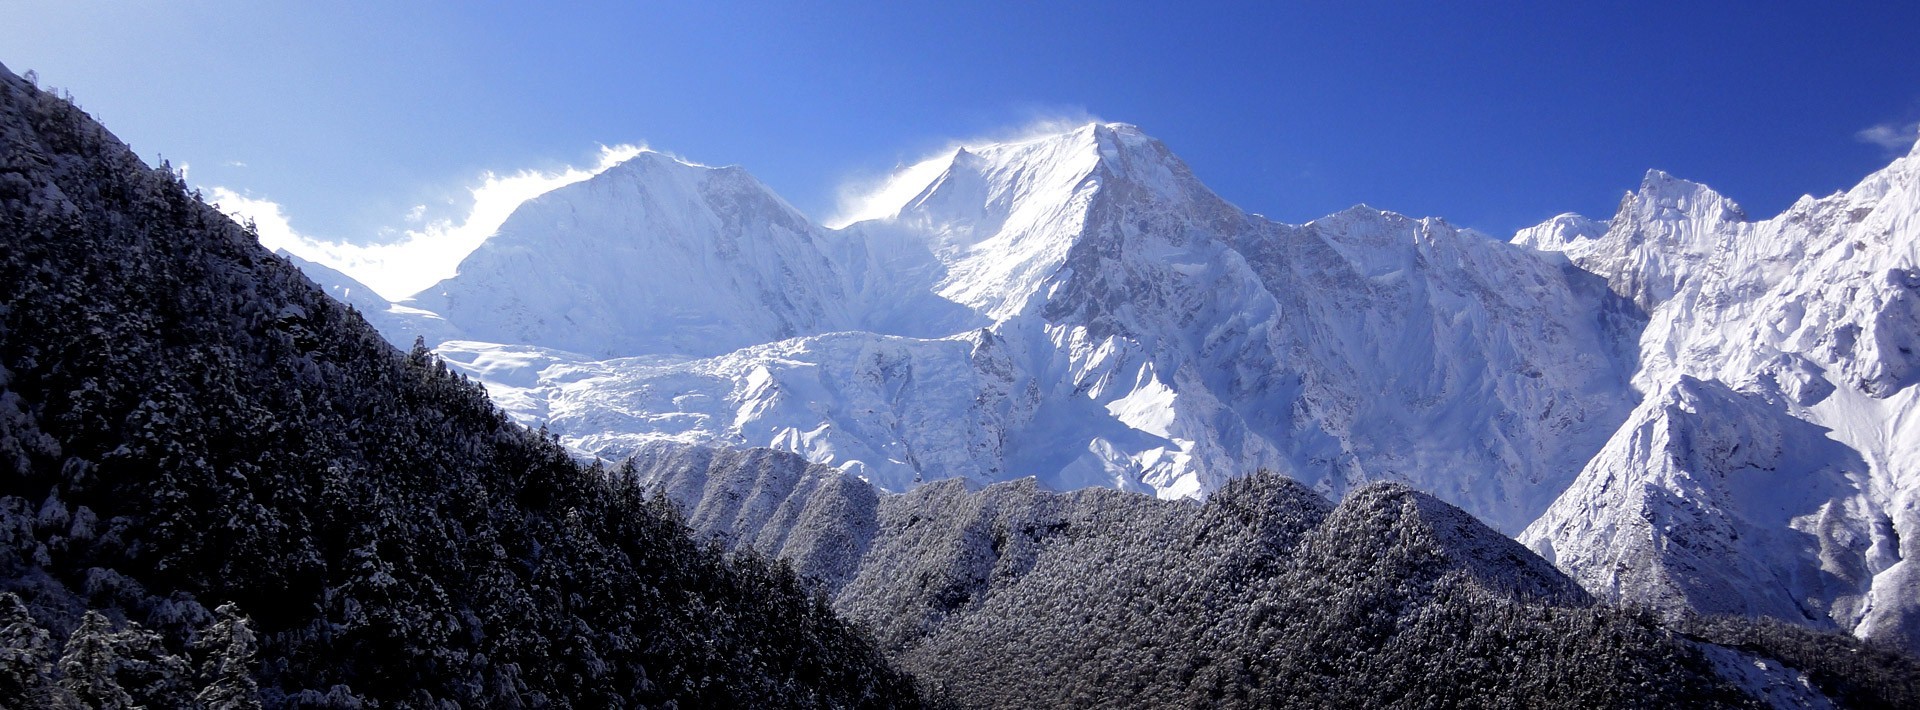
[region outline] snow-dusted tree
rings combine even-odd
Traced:
[[[195,699],[207,710],[254,710],[261,707],[258,686],[252,674],[257,644],[250,620],[242,614],[236,604],[226,603],[215,609],[217,620],[194,641],[194,650],[200,657],[198,676],[202,687]]]
[[[190,707],[193,695],[192,670],[185,660],[167,651],[159,635],[129,621],[122,630],[114,630],[108,618],[96,611],[87,611],[81,624],[69,638],[58,664],[61,685],[85,706],[97,708]]]
[[[0,708],[51,708],[74,707],[71,697],[55,682],[53,674],[54,650],[50,633],[36,622],[21,599],[15,593],[0,594]]]
[[[0,407],[0,590],[29,579],[40,603],[63,614],[47,628],[84,626],[73,610],[98,608],[107,618],[148,620],[177,649],[209,618],[174,613],[180,600],[229,600],[248,611],[260,661],[253,677],[265,705],[497,706],[515,701],[534,706],[863,704],[911,704],[914,690],[868,643],[832,616],[789,619],[779,611],[794,600],[745,598],[725,556],[702,548],[677,524],[576,464],[558,444],[507,421],[479,389],[422,349],[396,351],[365,322],[184,187],[176,173],[150,168],[77,108],[0,70]],[[210,681],[172,668],[154,637],[96,620],[76,641],[71,682],[107,705],[189,706]],[[244,663],[230,663],[214,694],[245,702]],[[810,646],[789,645],[796,624]]]
[[[105,616],[94,610],[84,614],[82,623],[70,636],[59,661],[60,685],[84,706],[104,710],[121,710],[135,707],[135,699],[120,683],[117,672],[121,664],[111,624]]]
[[[115,656],[118,662],[117,673],[120,685],[132,694],[138,705],[149,708],[171,707],[182,708],[191,707],[195,687],[192,665],[186,659],[170,652],[159,634],[130,621],[109,637],[115,646]]]

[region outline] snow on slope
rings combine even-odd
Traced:
[[[1616,331],[1635,327],[1594,279],[1548,258],[1431,220],[1414,220],[1362,207],[1298,228],[1245,214],[1214,195],[1161,143],[1124,124],[1098,124],[1013,145],[969,148],[953,155],[950,167],[886,222],[919,227],[951,274],[941,293],[992,318],[1028,397],[1010,400],[1012,420],[1044,423],[1014,432],[1002,469],[1066,487],[1111,478],[1173,497],[1201,495],[1258,466],[1278,469],[1336,494],[1361,481],[1401,480],[1442,494],[1512,532],[1538,514],[1632,405],[1622,365],[1611,358]]]
[[[1862,561],[1873,532],[1848,511],[1865,511],[1872,503],[1853,483],[1867,477],[1867,466],[1854,451],[1826,437],[1824,429],[1792,417],[1761,397],[1735,392],[1722,383],[1685,377],[1639,410],[1548,514],[1522,537],[1601,596],[1716,614],[1763,615],[1803,622],[1822,622],[1830,616],[1857,618],[1870,575]]]
[[[851,325],[840,286],[844,279],[823,251],[821,230],[739,167],[701,167],[655,152],[644,152],[590,179],[554,190],[520,206],[498,231],[462,262],[456,275],[418,295],[412,305],[443,315],[470,338],[501,343],[524,343],[600,357],[646,354],[715,355],[771,340],[843,329]]]
[[[1417,220],[1357,207],[1295,229],[1279,225],[1239,248],[1279,302],[1278,325],[1262,337],[1214,355],[1209,370],[1236,373],[1228,388],[1246,418],[1288,437],[1293,461],[1332,460],[1353,481],[1404,480],[1462,506],[1511,534],[1539,513],[1625,416],[1635,397],[1625,386],[1632,358],[1618,343],[1630,340],[1641,324],[1639,312],[1607,292],[1598,280],[1565,264],[1434,220]],[[1291,400],[1273,396],[1269,382],[1282,373],[1297,379],[1300,392]],[[1272,420],[1276,411],[1289,412],[1285,423]]]
[[[351,277],[327,266],[307,260],[282,249],[274,253],[287,260],[335,299],[353,307],[391,343],[399,348],[411,348],[416,337],[424,338],[429,344],[459,338],[456,329],[437,314],[414,307],[392,303]]]
[[[656,194],[700,194],[681,183],[709,171],[652,157],[645,169],[620,168],[531,202],[445,286],[449,317],[471,339],[441,344],[441,353],[479,378],[522,421],[544,424],[580,451],[618,457],[652,440],[776,447],[845,468],[892,492],[950,476],[986,483],[1032,475],[1058,490],[1098,485],[1178,497],[1200,496],[1259,466],[1280,470],[1336,495],[1361,482],[1396,479],[1432,491],[1513,533],[1535,518],[1626,415],[1635,399],[1627,384],[1637,313],[1598,279],[1546,255],[1431,220],[1416,220],[1361,207],[1297,228],[1246,214],[1215,196],[1162,144],[1125,124],[1096,124],[1014,143],[966,147],[910,171],[886,216],[827,233],[803,225],[758,235],[762,260],[689,262],[686,255],[720,238],[700,230],[700,199],[675,203],[695,217],[666,212]],[[566,310],[584,302],[636,310],[672,298],[707,309],[702,330],[684,331],[648,312]],[[763,282],[729,277],[749,265],[751,274],[806,275],[787,300],[764,298]],[[795,304],[821,304],[821,317],[769,328],[753,318]],[[577,329],[542,330],[571,318]],[[482,295],[488,309],[459,306]]]
[[[1820,199],[1804,198],[1777,218],[1746,222],[1735,205],[1705,188],[1654,171],[1603,231],[1558,239],[1538,229],[1518,239],[1564,252],[1577,264],[1608,280],[1616,292],[1651,309],[1634,384],[1649,397],[1570,488],[1521,538],[1598,592],[1615,599],[1708,611],[1764,613],[1920,647],[1920,575],[1911,561],[1920,551],[1920,431],[1915,425],[1920,326],[1920,153],[1916,150],[1847,192]]]
[[[982,350],[964,338],[928,340],[851,332],[768,343],[713,358],[691,359],[645,356],[589,362],[559,351],[459,341],[443,344],[437,351],[453,365],[482,380],[510,414],[531,425],[544,424],[574,449],[610,457],[623,456],[654,440],[737,446],[767,446],[797,453],[856,473],[884,490],[903,491],[923,480],[962,477],[978,481],[1003,478],[992,466],[1004,427],[979,401],[998,386],[992,365],[976,366],[975,358],[990,358],[991,345]]]

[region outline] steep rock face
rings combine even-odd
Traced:
[[[1920,587],[1909,562],[1917,543],[1920,430],[1913,430],[1915,357],[1920,331],[1920,156],[1907,155],[1843,194],[1802,200],[1769,221],[1746,222],[1737,208],[1705,188],[1653,172],[1601,235],[1558,240],[1523,234],[1521,240],[1562,250],[1574,263],[1608,280],[1615,292],[1650,308],[1634,384],[1652,395],[1523,539],[1608,598],[1704,610],[1770,614],[1920,648]]]
[[[1865,460],[1814,425],[1792,417],[1758,396],[1739,394],[1719,382],[1686,378],[1641,408],[1554,508],[1522,536],[1596,592],[1608,598],[1653,603],[1666,609],[1780,618],[1852,627],[1860,618],[1871,573],[1864,562],[1874,532],[1847,512],[1867,510],[1872,504],[1858,483],[1868,476]]]
[[[554,190],[519,207],[490,239],[463,261],[456,275],[418,295],[411,304],[444,316],[472,340],[529,344],[599,357],[650,354],[708,356],[778,339],[850,327],[841,288],[844,278],[824,253],[820,230],[742,169],[699,166],[647,151],[588,180]]]
[[[1320,475],[1351,482],[1400,481],[1437,494],[1510,532],[1537,516],[1624,416],[1635,396],[1625,385],[1633,363],[1629,343],[1643,323],[1637,309],[1608,293],[1596,278],[1535,254],[1444,224],[1357,208],[1299,227],[1275,226],[1239,247],[1280,306],[1275,326],[1264,337],[1217,355],[1209,368],[1234,373],[1226,388],[1244,416],[1284,441],[1294,466],[1280,469],[1309,481]],[[1275,381],[1290,379],[1299,390],[1292,401],[1272,397]],[[1336,493],[1345,486],[1321,486]]]

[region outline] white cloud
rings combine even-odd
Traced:
[[[1920,139],[1920,122],[1902,125],[1893,123],[1886,123],[1875,125],[1857,132],[1855,138],[1860,141],[1877,145],[1889,150],[1904,151],[1913,148]]]
[[[646,150],[638,145],[603,146],[597,162],[591,169],[569,168],[556,172],[524,171],[509,175],[483,174],[480,185],[470,188],[474,206],[459,222],[449,219],[425,221],[425,205],[414,207],[403,218],[407,224],[418,225],[398,232],[398,238],[389,242],[368,244],[320,239],[297,232],[278,203],[217,186],[207,189],[212,202],[237,219],[254,219],[263,245],[271,249],[282,249],[345,273],[391,301],[408,297],[454,274],[460,261],[487,239],[521,203],[562,186],[582,181]]]
[[[1013,143],[1068,132],[1102,120],[1083,110],[1054,111],[1041,115],[1014,129],[963,140],[953,140],[919,160],[903,164],[882,175],[856,176],[843,180],[838,192],[838,203],[835,215],[823,222],[826,226],[837,229],[856,222],[890,217],[939,176],[957,149],[1002,143]]]

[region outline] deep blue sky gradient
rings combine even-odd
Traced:
[[[1648,167],[1707,183],[1766,217],[1802,194],[1840,190],[1889,160],[1888,150],[1855,139],[1869,125],[1920,122],[1920,2],[1844,3],[1705,2],[975,3],[848,2],[832,4],[172,1],[0,1],[0,62],[70,92],[143,155],[191,164],[193,183],[226,186],[283,203],[301,230],[330,239],[366,240],[399,223],[411,204],[455,202],[482,172],[590,164],[597,145],[639,141],[710,164],[742,164],[816,219],[831,216],[839,186],[916,158],[957,138],[1007,132],[1040,117],[1089,115],[1136,124],[1171,145],[1215,191],[1246,209],[1298,223],[1359,203],[1505,233],[1566,210],[1605,218]]]

